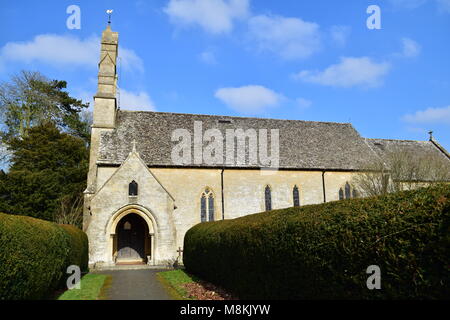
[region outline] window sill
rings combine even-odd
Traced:
[[[137,203],[138,199],[138,196],[129,196],[128,199],[129,199],[129,203]]]

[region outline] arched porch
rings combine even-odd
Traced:
[[[155,251],[157,239],[156,234],[156,222],[152,214],[146,209],[138,205],[129,205],[117,211],[110,219],[106,229],[109,236],[107,248],[107,258],[111,264],[123,264],[146,263],[151,265],[155,265]]]

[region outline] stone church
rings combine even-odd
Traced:
[[[112,265],[120,263],[145,263],[153,265],[164,265],[174,262],[181,253],[185,231],[199,223],[234,218],[267,210],[327,202],[358,196],[349,183],[365,164],[378,157],[383,157],[383,151],[393,147],[421,153],[428,153],[450,159],[448,154],[436,141],[415,141],[368,139],[361,137],[351,124],[341,123],[267,119],[158,112],[139,112],[119,110],[117,100],[117,77],[118,33],[112,31],[109,25],[102,35],[98,79],[98,90],[94,98],[94,106],[88,184],[85,194],[83,225],[89,239],[91,265]],[[276,166],[261,164],[248,149],[241,153],[241,158],[233,161],[234,154],[240,152],[234,143],[240,139],[227,134],[234,131],[244,133],[243,146],[257,140],[271,146],[264,153]],[[208,158],[197,149],[207,148],[207,132],[217,140],[221,135],[227,137],[226,157],[216,149]],[[174,154],[178,153],[180,133],[194,133],[186,139],[192,143],[192,158],[190,143],[183,147],[190,152],[179,161]]]

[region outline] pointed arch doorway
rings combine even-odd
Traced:
[[[121,209],[112,216],[107,225],[107,230],[110,230],[110,241],[108,247],[111,253],[112,263],[117,264],[141,264],[146,263],[154,266],[156,256],[155,251],[155,240],[156,223],[151,214],[141,207],[135,205],[131,205]]]
[[[151,247],[148,243],[149,240],[147,236],[149,233],[147,225],[144,219],[135,213],[130,213],[122,218],[117,225],[116,229],[117,241],[117,246],[116,263],[130,263],[134,262],[138,263],[142,263],[146,262],[147,252],[148,254]]]

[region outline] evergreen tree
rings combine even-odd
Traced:
[[[73,210],[66,203],[78,203],[76,210],[79,213],[72,223],[81,226],[81,217],[82,193],[85,187],[88,167],[88,149],[83,139],[60,131],[53,122],[46,122],[28,129],[26,136],[11,138],[9,142],[9,149],[12,153],[11,160],[12,164],[8,173],[0,172],[0,212],[24,215],[52,221],[61,220],[61,215],[74,213],[72,212],[60,212],[68,209]]]

